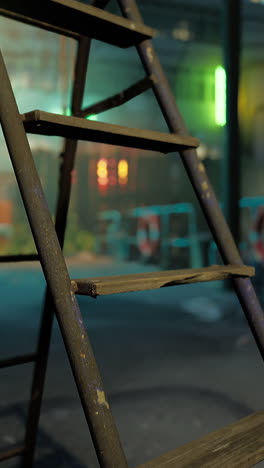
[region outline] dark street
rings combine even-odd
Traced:
[[[24,1],[0,0],[0,123],[0,326],[0,456],[1,468],[237,468],[264,467],[264,367],[264,280],[264,203],[263,180],[264,158],[264,55],[264,0],[67,0]],[[45,374],[52,321],[52,308],[56,309],[46,379]],[[45,315],[41,322],[44,297]],[[46,278],[49,290],[45,296]],[[41,401],[41,417],[37,428]]]
[[[173,287],[161,290],[104,297],[95,300],[85,297],[79,298],[81,307],[126,452],[131,467],[190,441],[247,415],[256,410],[263,409],[263,395],[264,375],[261,359],[248,330],[236,299],[232,293],[222,291],[217,283]],[[39,434],[36,467],[77,468],[94,468],[98,466],[58,328],[57,323],[54,328],[45,394]],[[44,283],[42,274],[37,267],[9,268],[1,267],[1,357],[6,357],[33,351],[36,341]],[[27,364],[1,370],[1,417],[0,438],[1,448],[6,448],[22,440],[27,401],[29,393],[32,364]],[[108,264],[93,266],[70,267],[72,277],[90,276],[150,271],[152,267],[135,264]],[[18,461],[10,460],[3,463],[3,468],[19,467]]]

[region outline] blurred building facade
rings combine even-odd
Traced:
[[[224,149],[224,121],[221,117],[221,104],[225,97],[222,40],[223,29],[221,9],[221,1],[198,0],[178,1],[142,0],[139,5],[146,23],[160,30],[155,45],[172,87],[178,104],[191,134],[201,139],[199,157],[203,159],[216,190],[221,199],[220,173]],[[192,190],[177,156],[161,157],[155,154],[80,142],[76,168],[73,177],[73,208],[81,224],[91,230],[98,210],[114,208],[124,211],[134,206],[172,203],[187,201],[195,203]],[[37,108],[56,113],[68,114],[76,44],[73,40],[0,17],[2,50],[21,113]],[[264,5],[259,1],[243,0],[242,5],[242,18],[241,81],[239,101],[239,109],[241,132],[242,196],[263,196],[264,144],[264,97],[262,90],[264,71]],[[94,41],[86,84],[85,105],[93,103],[119,91],[143,77],[143,70],[135,50],[122,50]],[[99,115],[98,120],[135,127],[165,131],[166,125],[150,91],[119,108]],[[30,142],[49,201],[54,211],[58,170],[57,158],[62,146],[62,140],[54,137],[30,136]],[[1,200],[9,200],[17,206],[13,210],[12,223],[20,214],[20,206],[3,137],[0,141]],[[107,167],[107,178],[101,184],[98,172],[105,159]],[[118,171],[121,160],[127,165],[127,175],[121,183]],[[109,4],[110,11],[117,13],[116,1]]]

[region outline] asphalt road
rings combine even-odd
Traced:
[[[223,293],[216,284],[173,287],[160,291],[104,297],[96,300],[80,296],[81,308],[98,362],[128,460],[131,467],[152,458],[245,416],[256,410],[263,409],[264,369],[254,342],[249,333],[236,299],[231,293]],[[57,324],[54,327],[35,467],[40,468],[48,467],[65,468],[94,468],[98,466]],[[0,267],[1,319],[1,356],[5,357],[33,351],[36,342],[44,284],[43,276],[38,269],[8,268]],[[0,448],[7,448],[22,440],[27,401],[29,394],[32,364],[1,370],[0,401]],[[72,277],[91,276],[145,271],[151,268],[134,264],[109,264],[90,267],[72,267]],[[18,467],[18,460],[2,462],[1,468]]]

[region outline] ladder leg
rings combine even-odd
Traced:
[[[71,289],[71,284],[66,265],[47,205],[28,142],[5,67],[2,56],[0,54],[0,117],[4,135],[27,214],[39,255],[44,274],[55,306],[56,314],[72,369],[86,418],[95,447],[100,466],[104,468],[126,468],[127,464],[109,404],[106,398],[100,374],[94,357],[93,352],[83,321],[76,298]]]
[[[198,199],[221,255],[225,263],[236,264],[243,264],[242,260],[239,253],[215,195],[207,176],[204,165],[199,159],[195,150],[186,150],[179,152],[188,175],[196,193]],[[184,122],[177,108],[174,97],[167,79],[160,64],[159,60],[152,45],[151,41],[147,40],[136,46],[143,65],[148,75],[153,75],[152,84],[153,90],[165,119],[171,132],[182,135],[186,135],[188,133]],[[264,360],[264,314],[253,287],[250,278],[238,278],[233,280],[235,289],[262,357]],[[117,0],[120,6],[124,16],[135,22],[143,22],[135,1],[133,0]]]
[[[26,468],[30,468],[33,464],[37,434],[44,388],[53,322],[54,312],[54,306],[51,294],[47,288],[44,301],[37,352],[37,357],[34,370],[29,408],[26,427],[25,444],[25,452],[22,461],[22,465]],[[59,179],[59,190],[56,211],[55,226],[57,234],[61,247],[63,248],[71,189],[71,172],[74,166],[75,157],[77,146],[77,142],[72,140],[65,140]],[[90,40],[87,38],[82,38],[78,44],[75,68],[75,76],[73,88],[72,103],[71,107],[72,112],[76,112],[81,105],[83,94],[90,47]]]

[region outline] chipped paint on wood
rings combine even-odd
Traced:
[[[231,444],[229,443],[225,443],[227,444],[222,445],[219,447],[211,451],[213,452],[217,452],[226,448]]]
[[[71,298],[72,302],[75,302],[75,293],[72,289],[70,290]]]
[[[106,400],[104,391],[98,390],[97,391],[97,400],[99,404],[104,406],[108,409],[109,409],[109,405],[107,401]]]
[[[154,58],[153,56],[153,52],[152,47],[148,47],[146,50],[147,55],[148,59],[150,62],[151,63],[152,63]]]
[[[71,295],[73,293],[74,294],[75,293],[77,289],[77,285],[75,281],[71,280]]]
[[[199,172],[200,172],[204,173],[205,171],[204,165],[200,162],[198,166],[198,168]]]

